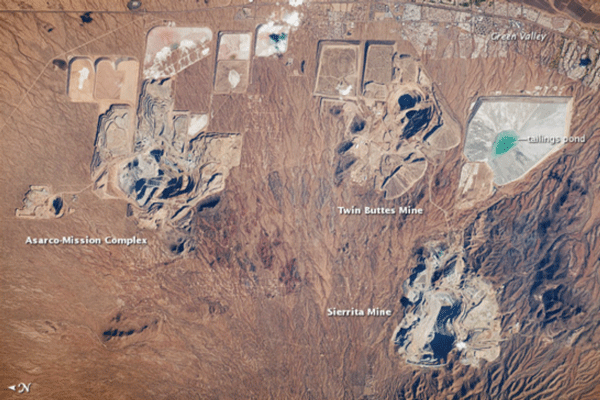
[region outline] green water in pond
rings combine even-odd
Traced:
[[[492,153],[494,157],[499,156],[507,152],[513,148],[518,142],[519,137],[514,130],[507,130],[499,133],[497,136],[492,148]]]

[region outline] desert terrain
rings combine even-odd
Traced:
[[[232,0],[116,2],[67,0],[43,2],[0,1],[0,152],[0,220],[0,398],[73,399],[597,399],[600,395],[600,151],[600,35],[597,9],[585,2],[352,2]],[[466,156],[467,130],[479,98],[568,98],[568,115],[562,119],[566,141],[505,184],[499,184],[485,154],[475,160]]]

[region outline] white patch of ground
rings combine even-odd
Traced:
[[[338,87],[339,94],[342,96],[346,96],[350,94],[352,90],[353,86],[352,85],[348,85],[348,86],[344,88],[340,87],[342,86]]]
[[[285,14],[283,16],[282,20],[286,23],[292,27],[297,27],[300,25],[301,19],[300,15],[297,11],[293,11],[293,12]]]
[[[236,87],[239,83],[241,79],[240,74],[236,71],[232,69],[232,70],[229,71],[228,79],[232,89]]]
[[[90,70],[89,69],[85,67],[78,71],[79,75],[78,82],[78,89],[81,90],[83,89],[83,86],[85,82],[88,78],[90,73]]]
[[[190,115],[190,120],[188,130],[188,136],[192,137],[198,135],[203,129],[207,127],[209,119],[207,114],[198,114],[196,115]]]

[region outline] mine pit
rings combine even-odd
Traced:
[[[207,114],[191,114],[187,111],[174,111],[173,80],[167,78],[160,80],[148,80],[143,83],[137,113],[137,125],[133,127],[134,113],[129,105],[113,105],[100,117],[91,167],[95,193],[102,198],[121,198],[129,203],[127,215],[134,218],[141,228],[155,229],[162,226],[173,230],[173,234],[181,240],[174,254],[179,255],[184,251],[188,251],[194,246],[183,237],[174,233],[187,227],[196,206],[208,198],[212,198],[223,189],[230,169],[239,165],[241,153],[241,134],[218,134],[204,132],[209,120]]]
[[[381,169],[384,177],[381,186],[381,190],[384,190],[386,199],[394,199],[399,197],[412,187],[416,182],[422,178],[425,173],[428,164],[422,154],[417,150],[407,149],[402,150],[398,155],[386,157],[382,159]]]
[[[25,194],[23,201],[23,207],[15,211],[15,217],[29,219],[49,219],[62,217],[65,213],[66,205],[65,206],[64,194],[57,194],[53,192],[52,188],[45,186],[31,186]]]
[[[499,356],[501,336],[498,306],[492,286],[480,278],[466,271],[460,245],[449,245],[438,242],[431,242],[413,254],[416,264],[403,286],[404,296],[401,302],[405,308],[404,318],[395,330],[393,342],[398,352],[410,363],[422,366],[444,366],[451,352],[460,352],[461,364],[479,366],[481,360],[492,361]]]
[[[398,104],[400,108],[401,112],[402,111],[413,108],[417,103],[417,102],[421,100],[408,94],[402,94],[398,99]]]
[[[408,56],[401,56],[393,52],[393,44],[367,44],[366,59],[363,75],[379,80],[385,87],[385,101],[377,101],[365,94],[350,101],[335,100],[324,97],[321,101],[321,118],[336,129],[345,127],[344,138],[337,146],[336,168],[334,172],[336,184],[340,184],[348,175],[354,183],[376,182],[374,189],[382,191],[385,199],[392,200],[401,197],[423,178],[429,164],[427,154],[429,149],[444,151],[457,146],[460,142],[459,126],[453,118],[444,114],[443,108],[434,96],[431,81],[418,62]],[[341,63],[345,65],[340,71],[354,72],[355,59],[353,55],[360,44],[334,44],[323,42],[321,47],[316,94],[324,90],[319,84],[319,79],[323,82],[331,66]],[[369,66],[370,56],[378,61]],[[344,81],[339,75],[336,82]],[[387,73],[376,69],[382,67]],[[367,71],[368,67],[375,70]]]

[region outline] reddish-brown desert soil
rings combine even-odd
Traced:
[[[441,33],[421,48],[409,39],[411,27],[400,19],[369,20],[372,2],[357,2],[343,19],[326,4],[306,2],[295,10],[302,12],[302,24],[290,33],[286,54],[251,60],[242,93],[214,94],[215,42],[219,31],[252,32],[281,6],[259,0],[143,1],[140,11],[130,12],[125,1],[29,1],[2,1],[0,17],[0,188],[0,398],[61,399],[558,399],[597,400],[600,396],[600,150],[600,92],[561,71],[556,60],[564,40],[552,31],[544,43],[511,43],[504,58],[492,44],[486,57],[474,56],[475,38],[444,22],[435,26]],[[101,199],[92,192],[90,168],[98,125],[98,104],[72,101],[67,90],[69,60],[76,56],[118,55],[144,61],[146,33],[167,20],[179,26],[206,26],[214,32],[210,56],[173,77],[176,110],[210,114],[209,132],[242,134],[241,163],[228,174],[223,191],[196,207],[186,237],[192,248],[182,256],[172,251],[169,231],[142,229],[123,199]],[[337,97],[323,102],[315,95],[318,43],[322,41],[357,41],[361,50],[367,41],[394,42],[397,50],[422,66],[440,108],[456,123],[462,143],[447,150],[429,149],[425,173],[401,197],[387,201],[371,180],[359,185],[344,174],[336,175],[340,145],[348,138]],[[458,247],[468,275],[488,283],[497,304],[498,358],[469,365],[462,364],[460,350],[453,346],[442,366],[426,367],[409,364],[398,352],[392,336],[407,312],[404,283],[419,264],[424,250],[432,241]],[[479,97],[500,94],[505,95],[544,94],[574,97],[570,135],[587,137],[585,143],[568,143],[519,181],[491,190],[483,182],[480,197],[459,193],[465,131],[472,103]],[[62,195],[68,210],[58,218],[26,219],[15,215],[31,185],[45,186]],[[26,245],[27,237],[135,237],[147,239],[148,245]],[[423,215],[340,215],[338,207],[410,207],[423,208]],[[377,307],[393,311],[390,317],[328,317],[328,308],[343,309]],[[95,90],[104,97],[116,99],[118,88],[109,85]],[[18,394],[7,387],[30,382],[30,393]],[[80,15],[89,11],[92,22],[84,22]],[[363,74],[353,71],[358,85]]]

